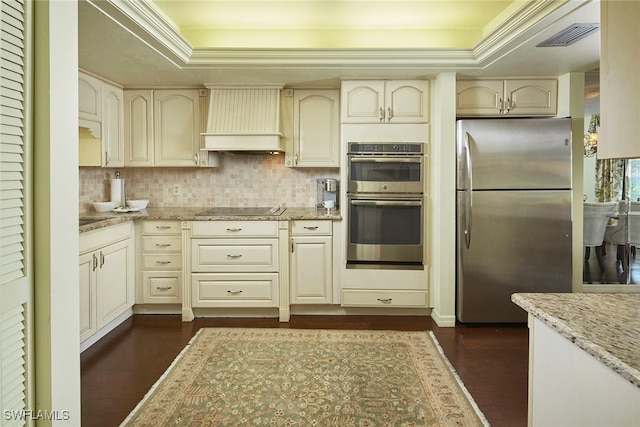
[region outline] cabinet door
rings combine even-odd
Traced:
[[[341,101],[342,107],[342,123],[380,123],[384,121],[384,95],[385,81],[344,81],[342,85]]]
[[[294,167],[339,167],[339,91],[323,90],[302,90],[294,92]]]
[[[332,302],[332,236],[315,236],[313,237],[295,237],[291,239],[292,243],[290,263],[291,275],[291,292],[290,296],[292,304],[327,304]]]
[[[98,307],[98,328],[102,327],[133,305],[133,282],[132,278],[133,274],[132,252],[130,240],[126,240],[107,246],[101,249],[98,254],[98,291],[97,295]]]
[[[100,122],[102,119],[102,100],[101,96],[102,92],[102,82],[98,79],[92,76],[79,72],[79,100],[79,118],[96,122]]]
[[[103,155],[102,162],[102,166],[111,167],[120,167],[124,166],[124,110],[123,89],[107,84],[103,84],[103,108],[102,131],[102,151]]]
[[[199,128],[199,90],[154,90],[154,146],[155,166],[198,166],[197,155],[199,148],[200,133]]]
[[[488,115],[497,115],[501,114],[504,89],[504,80],[461,80],[457,82],[457,96],[456,100],[457,106],[457,115],[461,117]]]
[[[385,121],[388,123],[429,123],[429,100],[428,81],[397,81],[387,81],[385,87]]]
[[[96,299],[96,276],[97,260],[94,252],[90,252],[79,256],[79,283],[80,287],[79,291],[80,303],[80,341],[83,341],[93,335],[97,330]]]
[[[153,99],[151,90],[124,90],[124,126],[125,156],[124,160],[125,166],[153,166]]]
[[[508,104],[506,113],[512,115],[523,115],[527,116],[534,115],[544,115],[551,116],[556,114],[557,108],[557,80],[553,79],[541,80],[505,80],[505,98]]]

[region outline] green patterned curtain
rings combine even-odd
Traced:
[[[596,162],[596,183],[595,194],[598,202],[607,202],[620,200],[622,198],[622,194],[624,167],[624,162],[617,159],[598,159]]]

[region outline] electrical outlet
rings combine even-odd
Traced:
[[[178,184],[174,184],[173,187],[173,195],[175,196],[180,195],[181,191],[180,185]]]

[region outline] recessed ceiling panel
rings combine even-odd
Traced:
[[[206,1],[184,0],[154,0],[155,5],[179,28],[181,34],[196,48],[264,48],[268,47],[307,48],[471,48],[481,39],[488,25],[515,2],[511,0],[496,1],[480,0],[277,0],[214,0]]]

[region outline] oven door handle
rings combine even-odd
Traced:
[[[366,156],[362,157],[350,157],[350,161],[353,163],[408,163],[422,163],[422,158],[418,156],[414,157],[381,157]]]
[[[402,200],[351,200],[351,205],[356,206],[400,206],[419,207],[423,205],[422,201],[414,200],[416,201]]]

